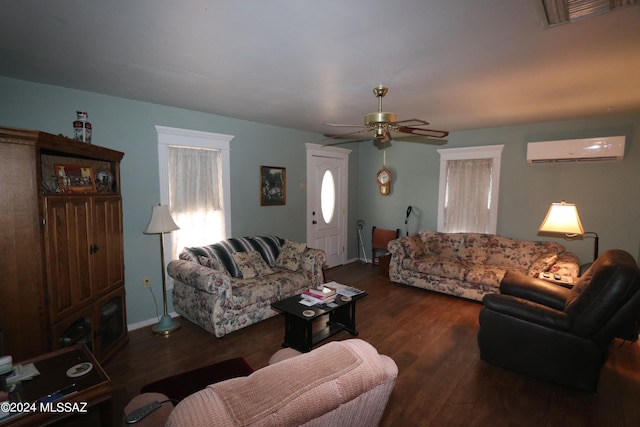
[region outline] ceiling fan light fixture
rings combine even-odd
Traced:
[[[396,116],[394,113],[386,112],[376,112],[374,113],[370,113],[365,116],[365,126],[375,126],[378,124],[396,122]]]
[[[423,128],[419,127],[429,125],[427,121],[416,119],[410,119],[399,121],[394,113],[386,112],[382,111],[382,99],[387,93],[389,89],[381,85],[373,89],[373,93],[378,99],[378,111],[364,115],[364,126],[360,125],[326,123],[324,125],[342,127],[362,127],[363,130],[341,135],[326,135],[332,138],[343,138],[347,137],[352,139],[354,134],[361,133],[372,135],[374,144],[377,148],[386,148],[390,146],[390,142],[393,138],[390,132],[396,132],[436,138],[442,138],[448,135],[448,131],[442,131]],[[424,142],[422,141],[414,141],[410,140],[410,142]]]
[[[375,129],[374,137],[377,139],[382,139],[387,138],[389,137],[389,133],[387,128],[382,124],[378,124]]]

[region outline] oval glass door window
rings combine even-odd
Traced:
[[[330,223],[333,217],[335,208],[335,184],[334,180],[333,175],[330,170],[326,170],[324,174],[321,185],[321,208],[323,219],[326,224]]]

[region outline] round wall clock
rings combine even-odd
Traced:
[[[388,169],[384,168],[378,171],[376,177],[376,181],[378,185],[379,189],[379,193],[384,196],[389,195],[390,191],[390,187],[392,179],[392,174]]]

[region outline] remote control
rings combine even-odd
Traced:
[[[154,401],[150,403],[131,412],[126,418],[126,424],[133,424],[141,420],[145,417],[150,413],[162,406],[162,404],[157,401]]]

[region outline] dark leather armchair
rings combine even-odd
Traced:
[[[501,283],[500,294],[491,294],[484,297],[479,317],[480,326],[478,337],[481,359],[499,366],[547,381],[591,392],[596,391],[601,369],[606,361],[610,344],[620,331],[635,324],[635,340],[638,336],[637,321],[640,310],[640,271],[633,257],[627,252],[615,249],[604,252],[577,281],[573,288],[569,289],[513,271],[507,273]]]

